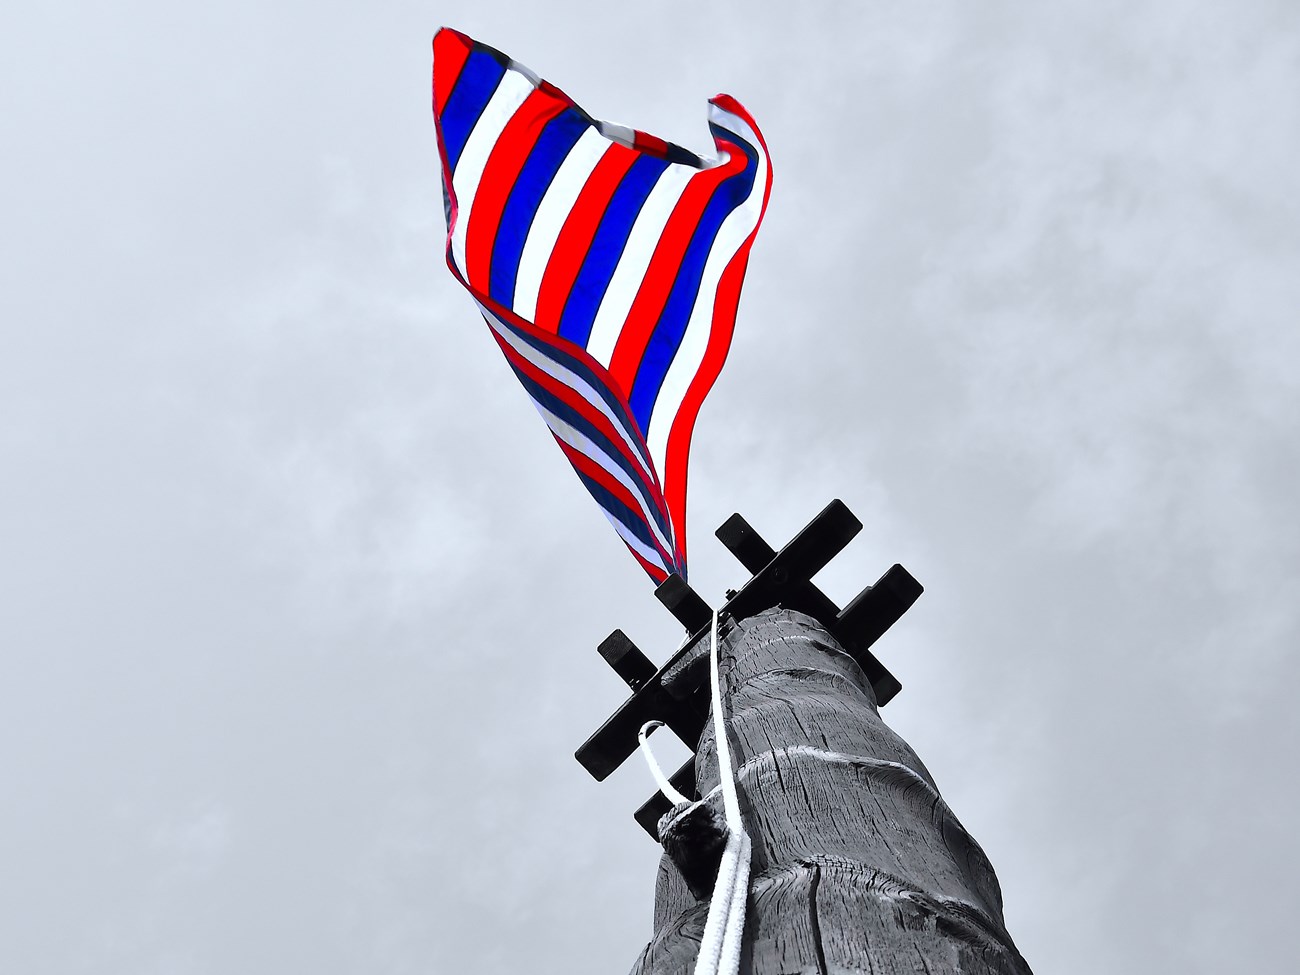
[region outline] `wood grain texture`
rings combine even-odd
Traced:
[[[742,812],[754,846],[743,971],[752,975],[826,975],[916,973],[927,975],[1030,975],[1003,925],[1001,890],[987,858],[938,793],[932,778],[910,747],[880,720],[871,686],[861,668],[819,623],[798,613],[778,608],[724,628],[721,647]],[[656,885],[654,936],[633,968],[633,975],[688,975],[693,970],[708,903],[695,900],[672,862],[664,857]],[[697,748],[696,771],[701,794],[720,804],[716,750],[710,724]]]

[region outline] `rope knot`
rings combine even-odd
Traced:
[[[693,896],[700,901],[709,896],[715,885],[728,836],[725,817],[721,809],[705,800],[693,802],[679,803],[661,818],[658,825],[660,841],[665,851],[681,874]]]

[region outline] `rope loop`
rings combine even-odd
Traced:
[[[645,723],[641,728],[638,734],[639,747],[657,786],[664,796],[675,806],[683,804],[689,804],[691,800],[675,789],[657,761],[648,743],[648,736],[657,728],[666,726],[664,722],[657,720],[652,720]]]

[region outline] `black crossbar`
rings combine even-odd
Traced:
[[[686,627],[693,627],[690,639],[670,660],[636,690],[574,754],[578,761],[598,780],[603,780],[636,750],[638,729],[648,720],[662,720],[692,749],[704,724],[693,702],[697,699],[694,690],[707,671],[698,655],[684,673],[679,666],[709,631],[713,610],[678,577],[673,575],[659,587],[667,592],[669,598],[659,597]],[[723,606],[720,613],[737,620],[751,616],[779,603],[832,559],[861,528],[861,524],[838,498],[830,503]],[[687,687],[677,686],[670,695],[663,681],[669,671]]]
[[[656,588],[655,595],[660,601],[686,629],[688,633],[694,633],[711,625],[712,609],[678,574],[673,574]]]
[[[717,537],[751,574],[751,578],[718,612],[725,626],[778,605],[807,614],[825,626],[860,666],[873,687],[878,706],[886,704],[901,690],[901,684],[872,653],[870,647],[903,615],[924,590],[903,566],[895,564],[841,610],[811,580],[861,529],[861,524],[838,498],[824,509],[780,551],[775,551],[743,517],[734,513],[716,532]],[[708,720],[707,655],[699,645],[711,629],[712,609],[684,580],[674,574],[658,587],[655,594],[691,634],[685,644],[658,670],[621,630],[615,630],[597,649],[633,693],[574,754],[596,780],[603,780],[636,750],[638,730],[649,720],[662,720],[688,747],[695,748]],[[636,810],[635,819],[652,838],[658,840],[658,822],[671,804],[658,792]],[[694,757],[670,777],[675,788],[686,796],[696,795]]]
[[[645,655],[621,629],[615,629],[598,647],[598,652],[621,679],[634,691],[654,675],[656,669],[653,664]]]
[[[748,523],[739,513],[735,513],[715,531],[715,535],[723,544],[751,574],[756,574],[776,556],[776,552]]]

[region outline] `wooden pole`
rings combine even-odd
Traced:
[[[725,625],[720,646],[742,811],[754,848],[742,971],[751,975],[827,975],[917,973],[928,975],[1030,975],[1004,926],[1000,888],[988,860],[939,795],[931,777],[912,749],[880,720],[871,681],[830,632],[811,617],[779,606]],[[689,890],[677,865],[665,854],[657,878],[653,937],[633,969],[633,975],[691,975],[708,911],[708,895],[698,900]],[[719,786],[711,723],[698,743],[695,773],[701,796]]]

